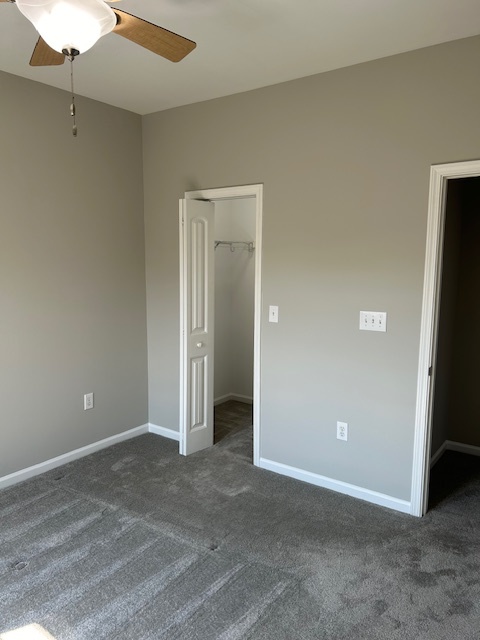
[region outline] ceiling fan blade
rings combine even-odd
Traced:
[[[54,50],[40,37],[35,46],[30,62],[30,66],[47,66],[60,65],[64,63],[65,55]]]
[[[117,17],[117,24],[112,31],[126,38],[173,62],[177,62],[181,60],[196,47],[196,43],[190,40],[142,19],[120,10],[112,8]]]

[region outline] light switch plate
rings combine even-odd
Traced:
[[[382,332],[386,332],[387,316],[387,312],[364,311],[360,311],[360,316],[359,329],[361,330]]]
[[[274,323],[278,323],[278,306],[270,305],[269,308],[269,322]]]

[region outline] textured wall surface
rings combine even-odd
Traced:
[[[77,101],[78,138],[72,137],[69,93],[0,72],[0,135],[2,150],[0,158],[1,211],[0,216],[0,418],[1,424],[0,477],[147,422],[147,365],[141,119],[136,115],[79,97]],[[95,409],[83,411],[83,393],[95,393]]]

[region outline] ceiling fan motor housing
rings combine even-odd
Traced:
[[[51,48],[60,53],[75,51],[83,53],[92,47],[100,38],[113,30],[117,21],[115,13],[103,0],[16,0],[16,4],[23,15],[31,21],[43,39]]]

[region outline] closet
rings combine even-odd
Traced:
[[[431,484],[430,507],[465,481],[466,475],[480,472],[480,414],[478,361],[480,357],[480,185],[480,177],[449,180],[447,194],[439,320],[436,369],[432,421],[432,463],[435,467],[432,472],[436,478],[435,486]]]
[[[253,402],[254,310],[256,205],[254,197],[238,199],[217,201],[215,205],[215,324],[214,371],[215,439],[217,441],[230,432],[252,424],[251,409]]]

